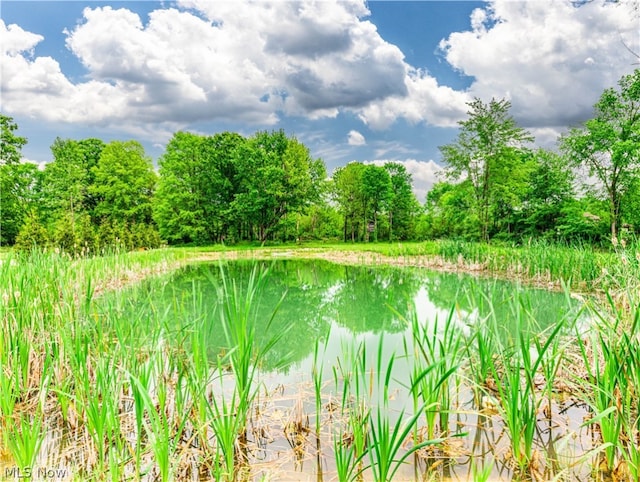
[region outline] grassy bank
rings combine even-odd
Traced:
[[[242,257],[266,257],[283,256],[321,258],[343,262],[366,264],[410,265],[450,271],[467,272],[507,279],[516,279],[522,282],[558,288],[567,287],[574,291],[618,293],[634,286],[634,278],[640,278],[640,245],[632,244],[612,250],[599,250],[589,245],[564,246],[539,242],[518,246],[443,240],[405,243],[318,243],[284,244],[264,247],[259,245],[221,246],[186,248],[178,248],[194,258],[206,259],[210,256],[216,258],[225,254]]]

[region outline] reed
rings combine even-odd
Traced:
[[[41,413],[36,413],[35,415],[21,414],[15,419],[10,419],[7,424],[9,429],[4,432],[5,444],[9,449],[11,455],[21,474],[28,474],[35,465],[42,443],[46,435],[46,427],[44,426]]]
[[[429,321],[420,322],[414,310],[412,314],[411,321],[407,323],[411,326],[412,338],[412,353],[405,345],[405,354],[413,361],[410,382],[415,413],[421,407],[425,417],[426,439],[445,438],[449,435],[449,415],[452,409],[452,387],[450,383],[451,379],[456,373],[460,365],[463,344],[462,327],[455,321],[455,307],[451,308],[443,325],[436,316],[429,327]],[[454,385],[458,386],[454,379]]]
[[[370,442],[367,449],[370,470],[375,481],[392,481],[406,460],[417,451],[429,445],[441,443],[444,438],[428,438],[407,447],[406,443],[412,432],[414,432],[420,418],[427,407],[423,405],[417,408],[412,415],[405,419],[405,408],[401,409],[395,420],[392,420],[392,411],[389,406],[391,381],[394,375],[395,353],[384,364],[383,347],[384,340],[381,336],[378,346],[376,361],[376,381],[381,397],[370,418]],[[410,392],[414,391],[416,386],[437,369],[439,362],[429,366],[415,378],[411,380],[412,384],[409,388]]]
[[[579,346],[587,372],[584,393],[593,413],[590,424],[598,427],[597,433],[606,448],[598,466],[604,472],[620,476],[617,472],[622,471],[632,477],[638,476],[640,458],[638,446],[640,421],[638,396],[639,390],[638,365],[640,361],[637,332],[640,317],[636,307],[630,314],[625,307],[620,307],[612,297],[608,295],[608,306],[593,306],[591,312],[596,321],[587,334],[578,333]]]
[[[235,279],[229,279],[223,265],[220,263],[220,283],[209,273],[208,278],[217,288],[219,302],[217,312],[221,320],[225,338],[230,350],[217,361],[218,382],[225,380],[224,367],[229,367],[233,378],[233,391],[230,398],[207,397],[205,403],[218,445],[224,460],[224,470],[222,474],[225,480],[235,480],[237,467],[244,462],[239,455],[247,445],[247,426],[253,403],[259,390],[258,372],[270,350],[287,334],[286,329],[258,341],[258,332],[269,332],[286,292],[265,320],[258,317],[258,308],[263,291],[269,275],[269,269],[261,270],[257,264],[253,266],[245,285],[241,286]],[[286,356],[275,362],[276,367],[285,367],[288,361]],[[205,348],[201,345],[199,366],[203,366],[202,360],[207,358],[202,352]]]
[[[333,433],[333,446],[337,472],[340,481],[362,480],[362,473],[364,469],[364,459],[367,453],[369,443],[370,407],[366,400],[371,398],[371,392],[367,390],[367,352],[365,343],[360,343],[356,346],[349,344],[342,344],[341,356],[337,358],[333,371],[335,388],[341,395],[339,406],[340,406],[339,429]]]
[[[287,332],[268,337],[276,312],[262,316],[259,307],[268,276],[257,265],[245,282],[232,280],[223,267],[209,277],[216,287],[218,303],[213,313],[194,285],[191,294],[172,301],[176,314],[157,309],[153,289],[130,302],[131,292],[112,297],[104,291],[137,280],[135,272],[156,273],[182,260],[180,253],[111,253],[101,258],[73,259],[60,254],[35,252],[23,258],[8,257],[0,266],[0,409],[3,444],[18,465],[33,466],[51,422],[62,419],[65,433],[85,451],[74,470],[79,478],[124,480],[208,478],[227,480],[241,479],[251,424],[265,360]],[[404,347],[409,369],[399,368],[401,357],[384,355],[381,342],[370,354],[363,343],[344,347],[333,370],[335,398],[340,416],[327,415],[324,369],[327,347],[315,346],[311,376],[315,401],[315,433],[318,458],[321,454],[319,442],[331,426],[330,443],[322,446],[324,457],[333,449],[338,480],[356,480],[371,475],[376,481],[397,478],[409,456],[427,445],[441,443],[448,435],[460,381],[467,374],[479,396],[494,397],[511,440],[511,450],[520,472],[525,473],[535,456],[538,419],[543,403],[553,404],[553,381],[561,371],[566,343],[561,336],[572,323],[571,317],[545,332],[537,333],[526,301],[515,299],[511,315],[518,323],[518,335],[510,337],[501,331],[495,312],[472,326],[463,325],[458,307],[439,320],[418,320],[414,313],[407,323],[412,332]],[[639,386],[638,310],[632,287],[635,274],[631,252],[602,253],[584,248],[566,263],[543,246],[514,247],[451,243],[443,247],[449,260],[486,264],[488,269],[539,277],[571,276],[571,283],[602,281],[602,262],[613,259],[609,274],[627,273],[627,279],[607,279],[608,286],[629,291],[624,301],[617,290],[610,298],[610,305],[593,311],[596,329],[587,334],[576,332],[588,378],[582,394],[594,413],[590,425],[598,427],[604,438],[599,441],[607,471],[638,479]],[[406,254],[439,255],[440,243],[407,246]],[[489,314],[492,301],[491,294],[469,303],[470,309]],[[404,387],[396,400],[408,393],[413,405],[397,409],[392,401],[396,385]],[[488,478],[490,465],[469,469],[479,481]],[[216,357],[211,349],[225,341],[230,349]],[[222,331],[213,333],[211,318],[222,320]]]
[[[243,454],[246,448],[241,445],[247,441],[239,437],[246,429],[247,413],[242,411],[243,403],[241,399],[243,395],[234,389],[232,395],[227,398],[224,394],[224,389],[222,385],[219,397],[212,396],[207,406],[209,411],[209,421],[215,435],[216,443],[216,454],[220,454],[222,463],[216,463],[214,472],[217,476],[217,480],[230,481],[236,480],[237,473],[241,466],[247,464]],[[221,363],[218,369],[219,381],[222,381],[225,376]]]
[[[551,348],[564,326],[563,320],[551,327],[548,333],[534,333],[536,322],[529,314],[525,300],[518,296],[512,302],[512,316],[516,323],[515,336],[505,333],[503,337],[497,336],[498,355],[491,358],[490,371],[493,384],[498,397],[498,408],[510,437],[512,457],[521,474],[530,472],[534,456],[534,440],[537,429],[537,417],[541,407],[542,400],[535,379]],[[498,326],[495,320],[493,326]]]

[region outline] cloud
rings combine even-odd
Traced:
[[[3,69],[11,74],[2,77],[3,104],[8,111],[25,112],[51,120],[110,124],[167,122],[185,125],[202,121],[228,121],[273,126],[283,114],[310,117],[334,117],[343,109],[359,109],[390,96],[405,96],[407,66],[399,49],[381,38],[374,24],[363,18],[369,13],[363,1],[298,3],[294,2],[220,2],[185,0],[178,3],[179,7],[153,10],[145,24],[138,14],[125,8],[99,7],[84,9],[82,21],[66,33],[66,45],[87,70],[86,81],[73,83],[65,76],[56,60],[49,57],[30,57],[34,46],[44,38],[15,26],[3,27]]]
[[[386,129],[398,119],[403,118],[414,124],[424,122],[435,126],[444,127],[455,126],[464,116],[467,110],[466,102],[470,101],[471,97],[464,92],[458,92],[446,86],[440,86],[435,78],[420,69],[409,68],[405,79],[406,95],[397,95],[389,96],[378,102],[373,102],[362,108],[358,114],[360,119],[371,128],[379,130]]]
[[[573,125],[592,116],[592,107],[604,89],[615,86],[619,78],[632,70],[632,64],[637,61],[624,45],[640,51],[638,28],[640,24],[639,10],[633,8],[634,0],[616,2],[598,1],[577,3],[567,0],[543,0],[515,2],[511,0],[493,0],[487,7],[476,9],[471,16],[471,30],[453,33],[439,44],[446,59],[455,69],[475,79],[468,92],[488,102],[492,97],[509,99],[513,105],[512,114],[526,127],[547,127]]]
[[[639,52],[638,10],[633,10],[634,0],[582,2],[578,7],[568,0],[542,0],[530,1],[494,0],[471,13],[469,31],[451,33],[440,45],[443,57],[457,71],[475,79],[470,87],[462,92],[442,84],[427,71],[408,64],[398,46],[385,41],[367,18],[369,14],[365,0],[301,2],[178,0],[175,8],[157,8],[145,20],[127,8],[87,7],[78,23],[66,32],[66,46],[87,70],[82,81],[71,81],[53,57],[34,56],[34,47],[45,39],[40,35],[0,21],[2,76],[0,83],[3,110],[42,120],[117,128],[154,137],[196,123],[215,121],[270,126],[277,124],[284,115],[311,119],[334,118],[342,113],[353,114],[373,130],[387,129],[400,119],[415,125],[453,126],[466,115],[468,101],[477,96],[487,101],[494,97],[511,99],[513,116],[524,126],[547,133],[588,118],[600,93],[630,71],[637,60],[624,45]]]
[[[364,137],[360,132],[353,130],[351,130],[348,134],[348,144],[352,146],[359,146],[366,145],[366,141]]]
[[[13,57],[23,52],[24,52],[32,56],[34,47],[44,39],[44,37],[40,35],[25,31],[19,26],[14,24],[7,26],[1,18],[0,21],[0,31],[3,42],[0,45],[0,50],[3,56],[7,55]]]
[[[422,204],[426,200],[426,196],[436,182],[440,180],[438,176],[444,167],[432,160],[426,161],[422,161],[414,159],[396,160],[377,160],[368,162],[382,167],[386,162],[394,162],[404,165],[407,171],[412,177],[413,192]]]

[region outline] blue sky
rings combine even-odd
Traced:
[[[640,52],[638,0],[572,2],[568,0],[414,1],[293,2],[184,0],[159,2],[89,1],[1,1],[1,73],[0,110],[18,121],[19,133],[30,140],[22,152],[27,160],[44,163],[52,159],[49,148],[55,138],[138,139],[155,161],[173,133],[181,129],[206,134],[229,130],[249,135],[258,130],[282,128],[306,144],[314,157],[323,158],[329,171],[352,160],[371,162],[397,161],[405,163],[414,178],[416,192],[421,199],[436,178],[440,160],[438,147],[455,139],[457,122],[465,118],[466,103],[475,97],[488,101],[493,97],[510,99],[514,117],[535,136],[539,145],[552,148],[558,135],[591,116],[591,108],[603,90],[637,67],[637,62],[624,45]]]

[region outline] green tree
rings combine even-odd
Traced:
[[[206,238],[207,242],[234,241],[235,235],[231,229],[236,220],[235,214],[232,208],[234,198],[238,190],[237,161],[240,150],[248,140],[237,133],[223,132],[205,138],[201,146],[201,153],[204,163],[203,177],[200,189],[204,199],[204,217],[206,224]]]
[[[362,176],[362,192],[364,196],[365,205],[364,210],[366,231],[365,232],[365,240],[369,242],[369,223],[372,222],[373,230],[372,230],[374,241],[378,241],[378,217],[381,212],[386,209],[393,193],[392,188],[391,179],[387,170],[383,167],[377,166],[373,164],[366,164]]]
[[[39,208],[43,172],[39,170],[37,165],[30,163],[11,163],[0,165],[0,235],[2,243],[13,244],[28,214],[33,211],[37,212]]]
[[[152,205],[152,198],[156,181],[156,175],[150,158],[145,155],[142,145],[135,141],[113,141],[105,146],[101,153],[98,163],[92,170],[95,177],[94,184],[90,186],[90,193],[96,197],[95,215],[100,218],[123,221],[128,224],[137,223],[151,223]]]
[[[536,168],[536,164],[530,151],[518,149],[506,149],[499,163],[495,166],[494,173],[495,182],[489,199],[490,229],[489,236],[505,239],[512,239],[518,235],[519,222],[529,188],[532,173]]]
[[[561,212],[561,216],[557,224],[556,229],[559,237],[569,242],[575,242],[602,243],[606,237],[610,222],[607,202],[590,195],[586,195],[578,199],[570,199],[563,206]]]
[[[618,82],[619,90],[612,88],[605,90],[594,107],[596,116],[585,123],[583,127],[573,129],[561,139],[561,146],[570,165],[586,167],[591,175],[598,179],[609,205],[610,231],[612,239],[616,240],[621,221],[622,207],[622,200],[637,176],[640,165],[640,69],[636,69],[633,74],[623,76]]]
[[[365,168],[364,164],[353,161],[342,167],[336,169],[333,174],[333,196],[343,216],[343,237],[345,242],[350,238],[353,243],[359,238],[360,224],[365,215],[365,198],[362,187],[362,178]]]
[[[97,201],[91,187],[94,183],[94,171],[105,144],[99,139],[76,140],[56,138],[51,148],[53,156],[53,162],[47,164],[45,170],[45,177],[43,185],[43,203],[49,219],[53,222],[69,214],[75,230],[75,218],[77,214],[87,213],[93,217]]]
[[[478,223],[475,211],[472,208],[474,204],[474,191],[470,181],[466,180],[459,183],[437,182],[427,194],[425,205],[425,223],[424,236],[431,238],[445,238],[449,237],[468,238],[478,238]]]
[[[396,239],[405,240],[414,238],[415,232],[415,218],[420,211],[420,206],[412,189],[412,177],[403,164],[394,162],[389,162],[384,165],[385,170],[389,173],[391,184],[391,189],[388,205],[389,241]]]
[[[15,249],[19,251],[29,251],[37,247],[42,248],[46,246],[48,241],[48,233],[40,221],[37,215],[34,211],[31,211],[26,215],[24,224],[21,227],[15,242]]]
[[[298,239],[307,240],[311,239],[316,240],[336,240],[341,238],[342,234],[342,219],[336,208],[329,203],[323,200],[312,205],[304,213],[299,216],[297,233]]]
[[[173,242],[191,242],[204,243],[223,240],[227,235],[234,220],[231,204],[237,189],[235,182],[236,174],[236,160],[240,148],[247,140],[238,134],[226,132],[207,137],[185,132],[177,132],[172,138],[159,162],[160,168],[160,177],[154,201],[154,218],[158,225],[162,237]]]
[[[271,132],[257,132],[240,150],[237,161],[237,179],[238,191],[233,201],[232,206],[242,223],[263,243],[286,215],[299,212],[310,205],[312,201],[318,198],[320,191],[318,185],[323,178],[324,164],[321,160],[312,160],[308,148],[293,137],[288,138],[283,130]]]
[[[27,143],[27,139],[16,135],[15,132],[18,128],[12,117],[6,116],[0,113],[0,165],[13,164],[19,163],[22,158],[22,149]]]
[[[491,213],[491,204],[497,189],[507,181],[516,166],[512,163],[522,159],[513,152],[520,149],[533,139],[524,129],[520,128],[509,114],[510,101],[492,99],[487,105],[477,98],[469,103],[468,119],[459,122],[460,131],[456,142],[440,147],[444,162],[447,166],[446,174],[451,180],[467,179],[472,185],[474,196],[474,208],[478,221],[480,238],[486,241],[489,239],[489,229]]]
[[[153,204],[153,215],[159,229],[161,236],[171,242],[181,242],[204,241],[206,231],[203,205],[206,201],[201,188],[204,165],[200,154],[203,137],[195,134],[184,132],[176,132],[167,146],[164,154],[159,160],[159,181]],[[107,237],[109,232],[106,226],[103,230]]]
[[[554,237],[556,233],[556,227],[561,221],[564,206],[574,197],[573,186],[573,173],[570,169],[566,169],[566,165],[560,154],[544,149],[537,149],[533,154],[534,168],[530,175],[523,201],[523,207],[521,213],[522,234],[533,236],[543,236]]]
[[[13,243],[22,223],[24,212],[21,208],[18,198],[20,194],[16,192],[17,174],[17,168],[22,158],[21,150],[27,142],[26,138],[16,135],[18,127],[13,118],[0,114],[0,243]]]

